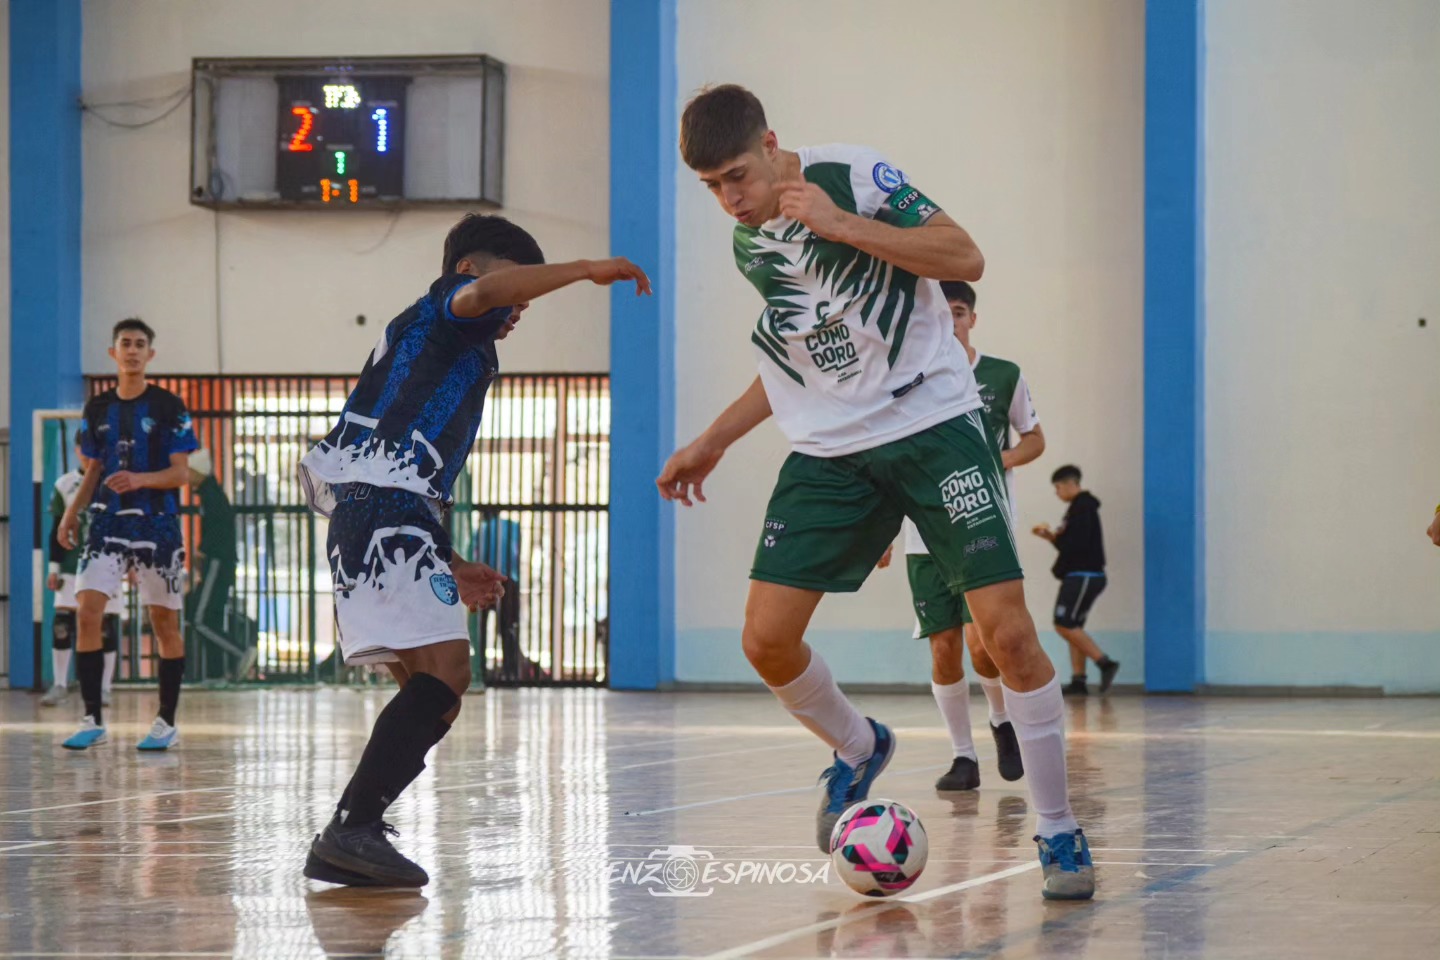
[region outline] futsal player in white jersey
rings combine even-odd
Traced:
[[[656,482],[663,497],[690,505],[729,446],[773,413],[794,450],[783,464],[758,538],[742,641],[749,662],[789,712],[834,751],[817,817],[817,845],[829,853],[831,829],[845,809],[864,798],[894,754],[895,736],[885,724],[863,716],[840,691],[819,653],[803,642],[809,620],[825,593],[857,591],[899,532],[903,516],[913,519],[950,584],[961,587],[1003,680],[1007,712],[1019,736],[1037,827],[1045,898],[1082,900],[1093,895],[1094,877],[1087,843],[1071,809],[1066,781],[1063,706],[1058,682],[1028,614],[999,453],[983,427],[981,400],[965,353],[954,336],[939,279],[979,279],[984,260],[970,236],[882,155],[863,147],[840,144],[783,150],[755,95],[733,84],[706,89],[688,103],[681,121],[680,153],[733,222],[735,264],[766,304],[750,334],[761,375],[699,438],[672,456]]]

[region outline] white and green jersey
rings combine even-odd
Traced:
[[[1011,432],[1021,436],[1034,430],[1039,424],[1028,385],[1018,365],[1010,361],[985,355],[977,351],[972,366],[984,409],[983,419],[986,429],[996,440],[1001,451],[1011,449]],[[914,523],[906,518],[902,525],[906,554],[925,554],[929,552]],[[1012,523],[1017,521],[1012,470],[1006,470],[1005,478]]]
[[[820,238],[799,222],[781,216],[754,228],[741,224],[734,229],[736,265],[768,304],[752,333],[762,380],[775,418],[796,452],[819,457],[836,457],[871,449],[919,432],[982,406],[965,352],[955,338],[949,308],[937,281],[924,279],[848,245]],[[821,187],[842,210],[901,227],[919,227],[940,209],[906,181],[905,176],[870,149],[848,145],[831,145],[799,149],[804,179]]]

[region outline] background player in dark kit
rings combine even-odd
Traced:
[[[440,279],[384,329],[333,430],[302,459],[300,473],[312,508],[331,519],[328,538],[341,647],[346,663],[385,663],[402,687],[377,718],[368,744],[330,822],[312,843],[304,872],[313,879],[340,884],[415,887],[428,883],[428,874],[391,846],[382,814],[424,768],[426,754],[448,731],[472,677],[466,611],[491,606],[504,595],[502,574],[454,555],[443,517],[456,478],[475,440],[489,384],[499,371],[496,341],[510,334],[532,299],[585,279],[603,285],[634,280],[639,295],[650,291],[645,273],[624,258],[546,265],[538,244],[527,232],[502,217],[469,215],[447,235]]]
[[[58,536],[63,547],[76,546],[80,511],[90,510],[90,524],[77,578],[77,670],[86,711],[79,731],[63,743],[69,749],[85,750],[106,741],[102,710],[103,656],[101,631],[106,603],[120,595],[125,578],[135,575],[142,605],[147,607],[159,652],[160,709],[149,734],[137,745],[142,750],[166,750],[179,738],[174,722],[186,657],[180,623],[185,554],[178,515],[179,501],[176,491],[188,478],[188,455],[199,447],[188,412],[179,397],[147,381],[146,370],[154,355],[155,332],[136,317],[115,324],[109,354],[117,363],[118,385],[86,403],[80,433],[81,452],[88,461],[82,485],[62,518]]]

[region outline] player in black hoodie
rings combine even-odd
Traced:
[[[1069,505],[1059,529],[1052,531],[1046,523],[1036,526],[1032,532],[1054,544],[1059,553],[1051,572],[1061,581],[1054,614],[1054,627],[1071,647],[1072,681],[1062,689],[1066,695],[1087,695],[1086,659],[1094,660],[1100,670],[1100,693],[1108,692],[1121,665],[1107,656],[1083,628],[1091,606],[1107,585],[1103,539],[1099,513],[1100,501],[1081,487],[1081,470],[1075,466],[1066,464],[1051,474],[1057,496]]]

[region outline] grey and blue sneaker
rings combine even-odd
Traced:
[[[1088,843],[1081,829],[1070,832],[1062,833],[1046,838],[1038,836],[1033,838],[1037,844],[1044,878],[1042,896],[1048,900],[1087,900],[1093,897],[1095,889],[1094,871]]]
[[[821,773],[820,781],[824,789],[817,817],[817,844],[822,853],[831,854],[831,835],[840,817],[849,807],[868,798],[871,785],[888,764],[894,755],[895,737],[888,727],[870,718],[866,718],[875,734],[875,747],[869,758],[853,768],[837,757],[832,765]]]
[[[93,717],[86,715],[83,719],[79,730],[61,744],[64,748],[74,750],[83,750],[106,743],[107,739],[106,729],[102,726],[97,725]]]
[[[152,725],[150,732],[137,745],[137,749],[141,751],[162,751],[167,750],[178,743],[178,729],[158,716]]]
[[[64,702],[68,697],[68,688],[62,683],[55,683],[40,700],[41,706],[54,706]]]

